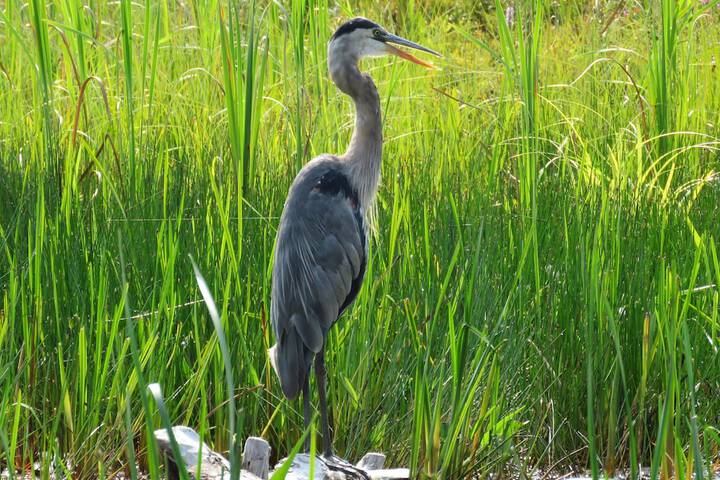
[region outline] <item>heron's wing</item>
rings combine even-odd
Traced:
[[[287,398],[294,398],[302,388],[314,355],[322,349],[327,332],[339,315],[353,300],[360,288],[365,267],[365,239],[361,213],[357,203],[357,196],[350,191],[345,178],[337,172],[330,170],[304,189],[301,184],[292,188],[284,210],[277,236],[273,273],[271,315],[277,343],[270,354]]]

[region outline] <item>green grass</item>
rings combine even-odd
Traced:
[[[712,2],[665,0],[654,2],[516,2],[514,19],[505,19],[505,3],[464,1],[342,2],[300,0],[232,2],[209,0],[180,3],[161,1],[4,0],[0,6],[0,466],[41,464],[42,477],[67,459],[73,478],[108,478],[118,472],[158,474],[158,455],[148,444],[152,430],[171,423],[192,425],[217,450],[226,452],[248,435],[264,435],[278,458],[291,452],[303,434],[300,405],[284,401],[265,352],[273,342],[268,306],[274,236],[287,190],[299,167],[320,152],[344,152],[353,126],[352,105],[329,81],[325,61],[327,40],[342,19],[361,14],[446,55],[435,72],[393,59],[367,60],[362,66],[374,76],[383,102],[386,144],[376,226],[365,284],[351,312],[333,330],[328,348],[329,392],[338,454],[354,460],[370,450],[386,452],[389,465],[409,466],[421,477],[445,478],[502,473],[508,478],[529,476],[533,470],[591,469],[596,476],[647,465],[657,477],[709,478],[720,447],[720,221],[720,72],[720,9]],[[209,290],[201,294],[190,259],[194,258]],[[208,316],[206,292],[216,300],[218,318]]]

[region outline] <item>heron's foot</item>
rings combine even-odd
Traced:
[[[330,471],[336,471],[342,473],[348,479],[367,480],[371,480],[370,475],[364,470],[353,465],[341,458],[334,455],[328,456],[323,455],[322,457],[319,457],[325,465]]]

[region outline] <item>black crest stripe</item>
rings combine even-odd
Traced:
[[[334,40],[343,35],[348,34],[360,28],[367,29],[379,28],[379,25],[367,19],[361,17],[357,17],[346,22],[341,25],[336,31],[333,35],[331,40]]]

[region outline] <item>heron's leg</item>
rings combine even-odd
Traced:
[[[332,442],[328,420],[326,390],[326,371],[324,357],[324,346],[315,358],[315,368],[317,385],[319,396],[319,400],[322,426],[323,446],[323,455],[327,458],[332,458]]]
[[[311,404],[309,383],[309,374],[302,389],[303,399],[303,411],[304,425],[305,431],[308,431],[312,417]],[[305,440],[304,444],[304,448],[305,452],[310,453],[310,445],[311,439],[309,433]]]

